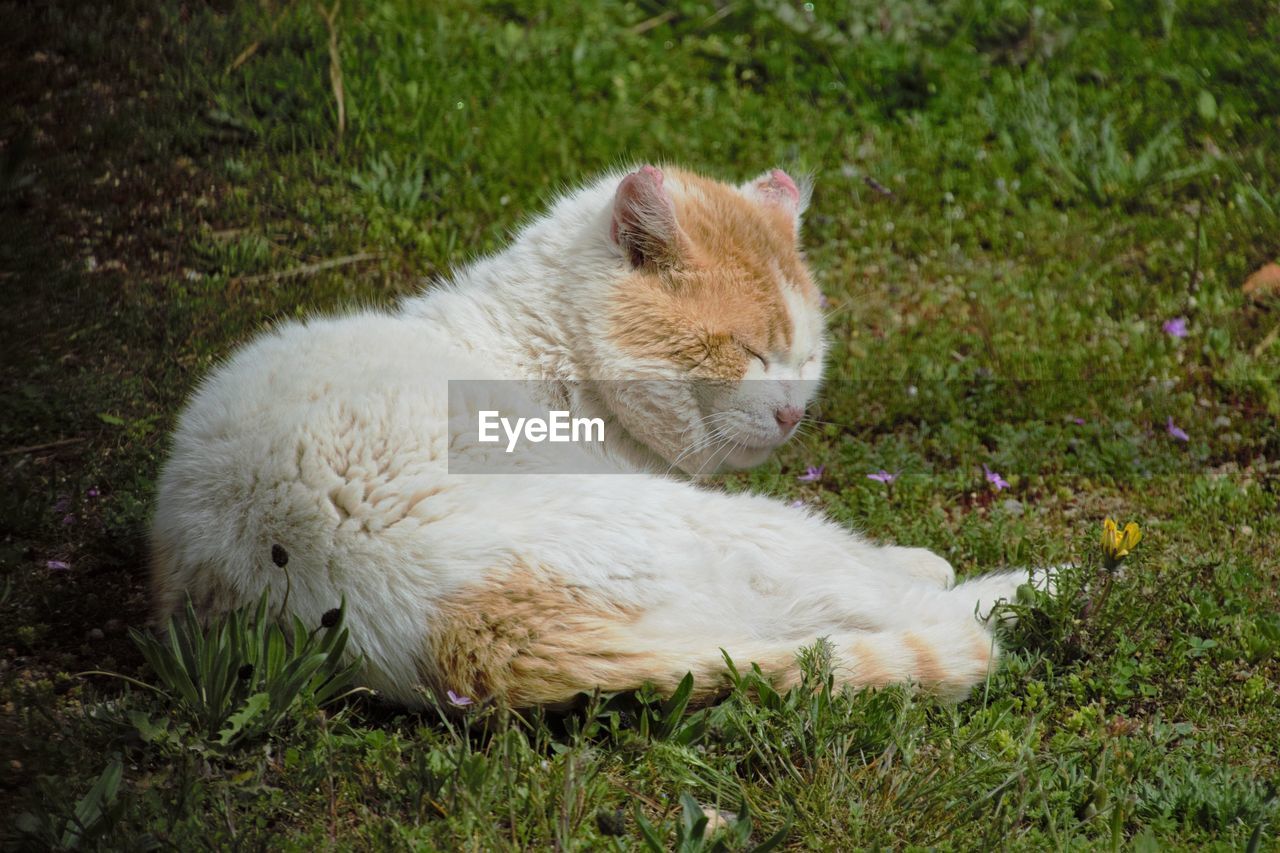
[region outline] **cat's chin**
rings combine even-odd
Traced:
[[[720,466],[721,470],[742,470],[756,467],[764,462],[776,449],[777,445],[758,447],[742,447],[729,454]]]
[[[779,445],[767,445],[758,447],[746,447],[740,446],[727,455],[722,455],[721,451],[713,449],[702,456],[683,455],[678,463],[672,463],[672,469],[678,468],[690,476],[696,478],[710,476],[720,472],[753,468],[764,462]]]

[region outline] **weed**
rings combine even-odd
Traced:
[[[160,688],[178,716],[191,724],[194,733],[215,749],[229,749],[269,734],[286,718],[302,709],[323,706],[346,692],[360,662],[343,662],[348,633],[344,626],[344,607],[339,607],[318,626],[311,630],[293,616],[291,638],[270,615],[265,592],[255,610],[235,610],[201,621],[189,599],[183,611],[170,619],[160,637],[134,630],[132,638],[158,679]],[[131,717],[144,737],[153,738],[156,724],[144,715]]]
[[[124,809],[118,797],[124,766],[119,758],[113,758],[84,795],[65,813],[59,806],[65,802],[65,792],[51,789],[44,792],[46,796],[38,810],[21,814],[15,821],[15,827],[23,842],[45,849],[68,850],[94,849],[103,843],[114,828]],[[150,849],[157,845],[153,838],[135,838],[135,849]]]

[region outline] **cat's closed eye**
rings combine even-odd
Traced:
[[[765,356],[758,351],[747,344],[739,341],[739,345],[749,356],[758,360],[763,367],[768,368],[768,362]]]

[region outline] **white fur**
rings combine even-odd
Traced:
[[[752,494],[729,495],[649,472],[667,472],[679,447],[680,399],[650,413],[643,430],[595,455],[583,448],[580,475],[450,475],[447,454],[483,461],[501,448],[463,443],[447,426],[448,379],[526,379],[531,408],[566,402],[576,414],[606,417],[606,432],[620,427],[616,401],[592,381],[635,377],[677,379],[665,365],[636,365],[611,346],[602,324],[612,289],[629,273],[627,263],[609,237],[610,208],[620,172],[564,197],[521,232],[508,250],[480,260],[392,312],[369,311],[282,325],[245,346],[206,379],[183,411],[159,485],[153,532],[160,613],[173,609],[185,593],[230,605],[254,601],[266,588],[279,606],[287,584],[269,554],[277,542],[289,551],[290,608],[310,625],[345,598],[354,651],[366,656],[366,683],[395,700],[415,703],[428,630],[439,602],[452,591],[487,578],[514,560],[551,567],[566,581],[643,612],[639,632],[677,650],[746,647],[758,640],[810,642],[818,637],[915,629],[968,636],[976,608],[1010,596],[1027,575],[992,575],[955,588],[949,565],[924,551],[876,546],[812,513]],[[772,353],[757,378],[723,406],[748,413],[808,402],[820,376],[824,340],[817,312],[789,293],[796,343],[790,353]],[[520,458],[525,470],[537,471],[541,458],[536,452]]]

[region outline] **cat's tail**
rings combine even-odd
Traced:
[[[970,618],[917,627],[911,630],[865,631],[837,634],[824,638],[830,647],[833,674],[836,686],[865,687],[882,687],[894,684],[912,685],[948,701],[959,701],[967,697],[974,687],[983,683],[997,662],[999,651],[992,634],[976,621]],[[797,655],[800,644],[791,643],[753,652],[747,649],[741,658],[726,650],[737,663],[746,660],[759,665],[763,674],[779,689],[799,684],[803,674]]]

